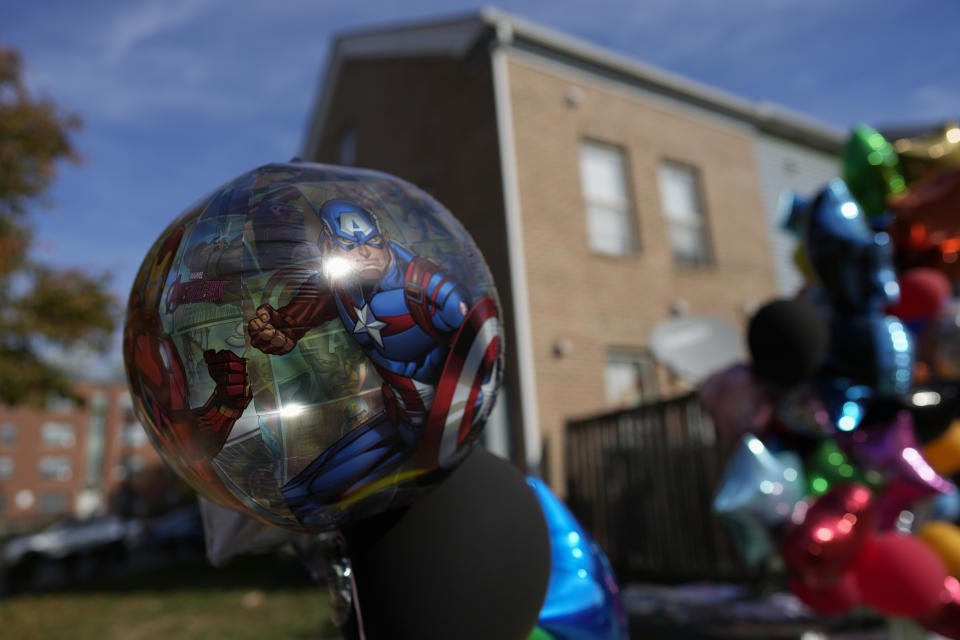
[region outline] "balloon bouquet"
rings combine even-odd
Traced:
[[[544,486],[513,478],[508,464],[473,454],[473,471],[456,469],[472,452],[500,389],[503,343],[497,295],[484,259],[463,227],[435,200],[409,183],[375,171],[294,162],[267,165],[243,174],[198,201],[166,228],[147,254],[131,291],[123,337],[124,356],[135,412],[166,463],[206,499],[272,527],[307,535],[339,532],[338,576],[343,597],[358,614],[357,585],[367,580],[367,621],[392,606],[389,637],[514,637],[531,632],[547,589],[552,537],[554,559],[573,554],[580,563],[561,562],[549,581],[548,606],[536,633],[543,638],[593,637],[614,640],[625,636],[626,617],[615,615],[616,586],[601,554]],[[443,585],[431,592],[430,608],[405,631],[397,620],[425,604],[429,572],[481,563],[500,582],[496,600],[478,608],[469,599],[471,584]],[[488,517],[467,532],[449,515],[469,504],[476,514],[509,513],[509,523]],[[385,548],[385,540],[400,540],[417,516],[422,526],[406,548]],[[594,600],[571,603],[563,598],[583,586],[593,587]],[[426,551],[424,543],[446,527],[458,531]],[[351,572],[378,552],[387,549],[379,566]],[[419,566],[401,566],[394,561],[424,557]],[[442,613],[453,619],[449,628],[437,622]],[[489,487],[499,478],[505,489],[498,494]],[[498,565],[519,549],[509,568]]]
[[[750,321],[748,339],[752,361],[717,373],[701,387],[701,401],[714,420],[719,437],[735,447],[715,496],[714,509],[727,523],[746,563],[755,566],[776,553],[782,559],[791,591],[808,606],[821,614],[839,614],[864,604],[885,615],[911,618],[927,629],[951,638],[960,637],[960,529],[954,523],[960,516],[960,501],[950,476],[960,471],[960,408],[960,306],[954,298],[960,273],[960,127],[947,126],[935,137],[896,140],[896,147],[868,126],[855,127],[844,150],[844,179],[831,181],[810,201],[794,195],[785,201],[786,225],[799,239],[795,261],[809,282],[795,299],[774,301],[761,308]]]

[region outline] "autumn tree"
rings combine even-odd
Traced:
[[[48,100],[31,96],[23,80],[19,52],[0,46],[0,402],[41,404],[51,392],[74,398],[67,376],[40,355],[46,345],[70,348],[83,345],[102,351],[106,349],[115,324],[117,305],[106,290],[106,276],[92,276],[79,269],[55,269],[38,263],[30,256],[31,230],[27,215],[43,203],[43,197],[61,162],[78,160],[69,135],[80,126],[76,117],[62,113]]]

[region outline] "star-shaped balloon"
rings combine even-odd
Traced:
[[[878,526],[882,529],[893,526],[900,512],[908,508],[919,499],[956,491],[956,487],[937,473],[924,458],[914,433],[911,415],[906,411],[900,411],[890,422],[866,425],[854,431],[838,433],[837,440],[841,447],[854,460],[864,467],[878,472],[888,481],[877,502],[876,509]]]
[[[904,191],[906,185],[905,180],[899,169],[899,160],[893,146],[880,133],[865,124],[854,127],[843,151],[843,176],[851,192],[868,216],[873,218],[886,212],[888,198]]]
[[[798,197],[792,207],[789,224],[791,228],[798,229],[806,247],[811,266],[835,310],[841,312],[866,312],[881,309],[899,298],[899,289],[893,264],[893,248],[888,234],[873,231],[865,214],[842,180],[834,179],[808,204]]]
[[[743,512],[750,514],[768,526],[775,526],[784,521],[791,513],[794,505],[805,496],[805,480],[801,461],[795,453],[786,451],[774,454],[755,436],[746,433],[741,439],[727,465],[713,502],[713,512],[720,514]]]

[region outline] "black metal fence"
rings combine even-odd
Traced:
[[[722,522],[711,513],[711,500],[725,461],[716,439],[713,425],[693,394],[633,409],[570,422],[566,433],[568,498],[570,508],[606,552],[620,580],[672,583],[695,580],[749,581],[757,576],[743,565]]]

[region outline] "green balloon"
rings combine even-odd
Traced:
[[[882,477],[878,474],[871,472],[865,472],[858,468],[839,448],[836,442],[831,439],[825,439],[809,456],[805,462],[805,469],[808,495],[820,496],[835,486],[855,482],[864,483],[873,488],[882,483]]]
[[[842,158],[843,164],[843,177],[851,192],[868,216],[875,216],[883,213],[887,207],[887,197],[903,192],[907,186],[899,166],[899,159],[892,145],[877,131],[866,125],[857,125],[853,129],[844,149]]]
[[[527,640],[555,640],[555,636],[544,630],[539,627],[535,627],[533,631]]]

